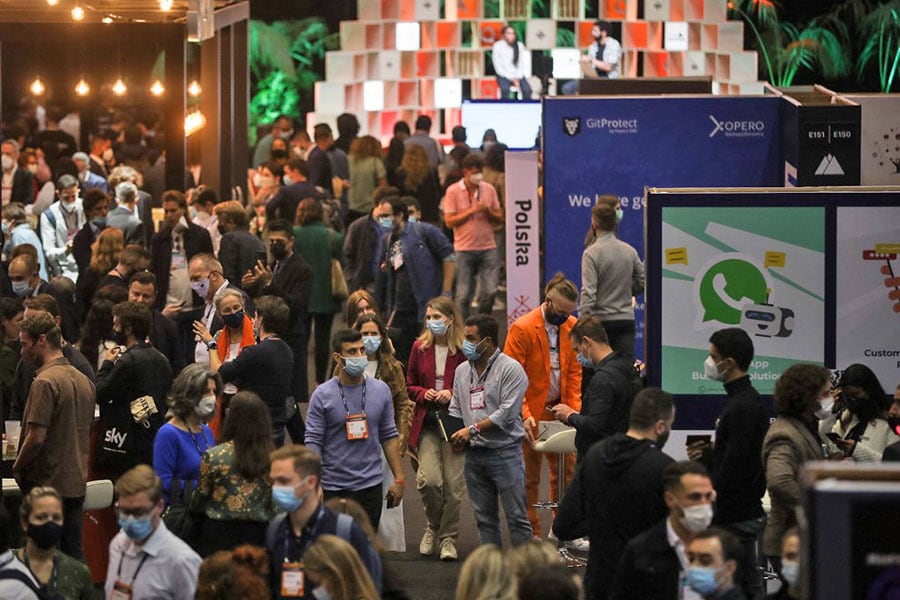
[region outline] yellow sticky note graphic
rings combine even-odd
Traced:
[[[670,265],[675,264],[682,264],[686,266],[688,265],[688,256],[686,247],[680,247],[676,248],[670,248],[665,250],[665,256],[666,264]]]
[[[900,243],[875,243],[875,252],[879,254],[895,254],[900,253]]]
[[[766,268],[771,267],[784,267],[786,260],[786,253],[782,252],[768,251],[765,254],[765,260],[764,265]]]

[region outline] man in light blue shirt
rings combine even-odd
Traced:
[[[14,248],[22,244],[31,244],[37,251],[40,268],[40,278],[45,281],[49,280],[47,268],[42,245],[38,235],[28,223],[24,206],[18,202],[13,202],[2,208],[2,216],[4,223],[3,232],[9,238],[2,251],[8,261]]]
[[[534,534],[526,512],[525,471],[521,441],[525,433],[522,420],[522,403],[528,384],[527,374],[519,363],[499,350],[498,323],[492,316],[479,314],[469,317],[465,323],[463,353],[469,361],[457,367],[449,410],[450,415],[461,418],[465,426],[452,434],[451,442],[458,445],[469,444],[464,473],[477,524],[481,543],[503,545],[499,518],[498,496],[503,505],[512,544],[518,544],[529,541]]]
[[[392,507],[401,501],[405,484],[390,389],[383,381],[365,376],[365,369],[368,361],[360,333],[352,328],[336,332],[332,339],[334,361],[338,365],[339,375],[318,386],[310,398],[304,443],[321,457],[322,465],[321,485],[326,500],[332,497],[352,498],[361,504],[377,530],[381,515],[383,475],[381,457],[383,451],[395,479],[388,492],[388,506]]]

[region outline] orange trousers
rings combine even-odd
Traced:
[[[559,502],[558,493],[558,455],[553,453],[535,452],[527,440],[523,445],[525,468],[526,486],[527,514],[532,526],[534,537],[542,537],[541,522],[538,512],[533,505],[538,501],[542,467],[542,458],[547,460],[550,476],[549,489],[550,501]],[[575,458],[574,452],[566,457],[566,465],[565,482],[570,482],[574,474]],[[553,514],[555,518],[556,511],[554,509]]]

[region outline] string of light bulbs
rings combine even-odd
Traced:
[[[94,12],[100,12],[94,7],[87,4],[83,4],[81,0],[76,0],[73,7],[69,10],[72,20],[79,22],[83,21],[87,15],[87,11]],[[115,22],[147,22],[143,19],[135,19],[129,18],[113,13],[105,12],[101,18],[102,22],[107,24]],[[158,0],[158,4],[160,11],[165,12],[171,11],[174,5],[174,0]],[[60,0],[46,0],[47,5],[54,8],[60,4]]]

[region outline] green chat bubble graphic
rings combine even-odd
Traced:
[[[699,289],[700,301],[704,311],[703,322],[714,321],[730,325],[741,325],[741,307],[748,303],[764,304],[767,299],[767,285],[764,275],[757,266],[745,260],[734,258],[729,258],[713,264],[703,276]]]

